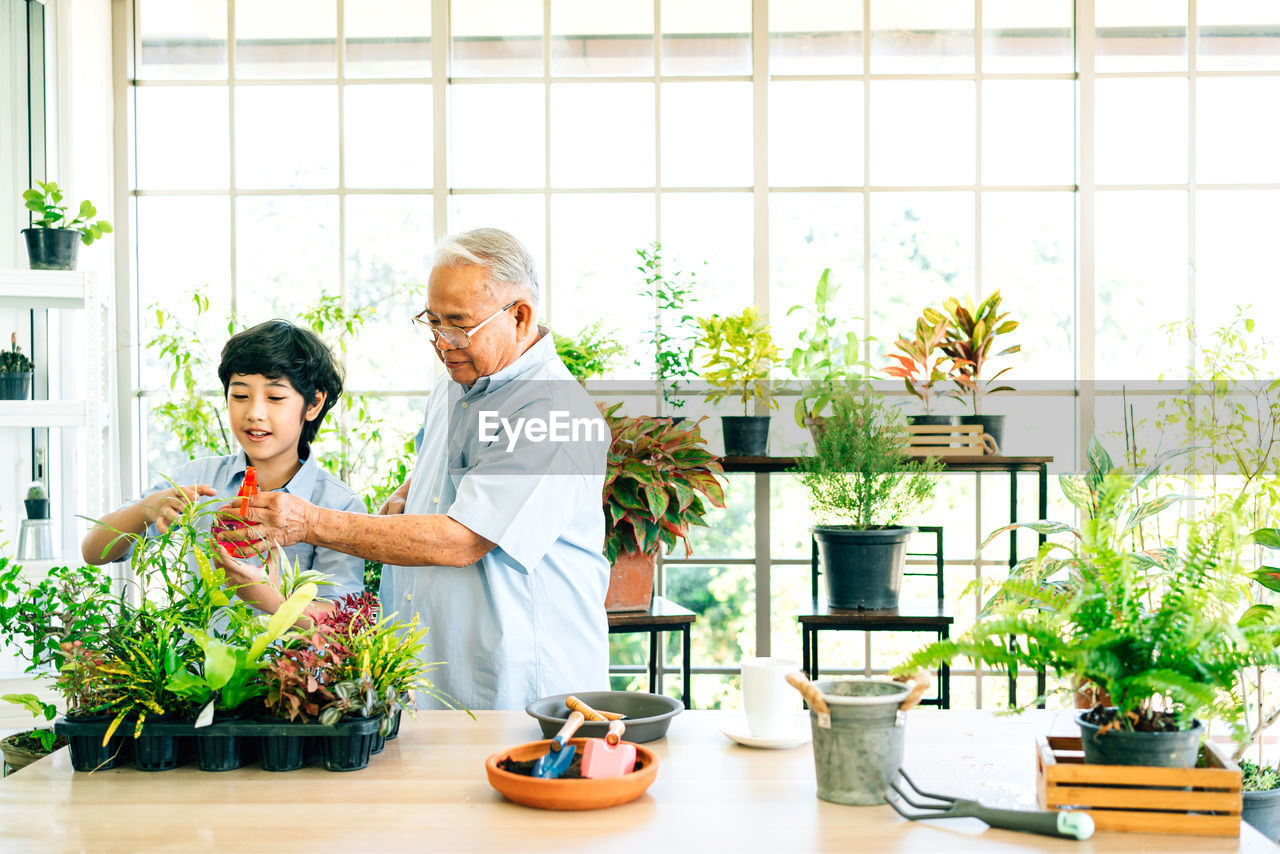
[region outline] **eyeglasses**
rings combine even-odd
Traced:
[[[513,300],[499,309],[483,321],[468,328],[455,326],[437,325],[424,317],[428,312],[427,308],[412,318],[414,324],[432,333],[433,341],[437,342],[442,339],[451,347],[457,349],[464,349],[469,347],[471,343],[471,336],[489,322],[517,304],[520,300]]]

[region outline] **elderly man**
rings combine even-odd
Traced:
[[[510,234],[496,229],[478,229],[448,238],[436,250],[425,309],[413,319],[433,337],[433,351],[447,371],[432,388],[425,416],[422,441],[414,472],[375,516],[324,509],[279,491],[260,495],[251,501],[247,517],[260,525],[262,534],[283,544],[305,542],[384,563],[381,596],[385,612],[418,617],[429,628],[430,658],[448,663],[432,676],[437,687],[471,709],[519,709],[538,697],[557,693],[608,689],[607,619],[603,604],[610,572],[602,553],[605,524],[601,501],[609,432],[588,397],[557,356],[551,334],[534,321],[540,297],[534,265],[526,248]],[[435,701],[420,697],[423,708]]]

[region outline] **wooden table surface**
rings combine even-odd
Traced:
[[[694,711],[676,717],[667,738],[650,744],[661,761],[656,782],[640,800],[610,809],[578,813],[540,811],[505,802],[487,783],[482,760],[493,751],[538,738],[537,726],[522,712],[479,712],[477,723],[458,712],[428,712],[403,723],[400,736],[362,772],[334,773],[317,768],[273,775],[254,767],[221,773],[202,773],[193,766],[149,775],[127,768],[89,774],[72,772],[65,749],[0,782],[0,852],[176,852],[183,851],[344,852],[446,851],[451,852],[735,852],[923,852],[941,854],[956,852],[1257,852],[1278,850],[1246,825],[1239,839],[1102,833],[1085,843],[991,829],[973,819],[909,823],[886,807],[845,807],[817,800],[811,747],[759,751],[735,745],[719,732],[723,712]],[[917,710],[909,714],[906,765],[918,783],[938,792],[977,797],[991,806],[1034,807],[1034,734],[1075,734],[1068,712],[1041,711],[1003,719],[984,712]]]

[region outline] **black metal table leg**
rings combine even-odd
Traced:
[[[808,679],[813,679],[810,660],[810,642],[808,628],[805,624],[801,623],[800,625],[802,637],[802,669]]]
[[[810,640],[810,660],[812,668],[812,672],[809,676],[810,679],[816,681],[819,677],[818,631],[816,629],[812,631],[812,636]]]
[[[649,679],[650,692],[656,694],[662,694],[661,686],[657,684],[657,670],[659,650],[659,646],[658,639],[661,633],[658,629],[649,631],[650,643],[650,649],[648,673]]]
[[[683,643],[683,678],[682,701],[687,709],[692,709],[691,662],[691,629],[690,624],[686,624],[682,627]]]

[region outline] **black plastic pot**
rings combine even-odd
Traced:
[[[124,749],[127,743],[123,736],[117,735],[110,739],[106,745],[102,745],[102,734],[92,734],[67,736],[72,765],[75,770],[85,772],[110,769],[125,761]]]
[[[1100,734],[1101,726],[1085,721],[1085,712],[1075,717],[1081,731],[1085,764],[1128,765],[1181,768],[1196,768],[1200,741],[1205,728],[1197,719],[1191,729],[1174,732],[1137,732],[1115,729]]]
[[[179,752],[179,737],[169,734],[149,733],[144,726],[142,734],[134,740],[134,765],[139,771],[154,772],[170,770],[177,767],[181,764]],[[121,726],[132,726],[127,722]]]
[[[30,269],[35,270],[75,270],[82,233],[74,229],[46,228],[29,228],[21,230],[26,240]]]
[[[397,709],[393,715],[391,728],[384,738],[387,741],[397,739],[400,726],[403,709]]]
[[[380,721],[379,717],[360,717],[339,722],[336,734],[322,738],[322,755],[325,768],[330,771],[350,771],[363,769],[368,765]]]
[[[908,424],[914,426],[951,426],[954,422],[954,416],[940,415],[906,415]]]
[[[725,452],[725,456],[765,456],[767,451],[769,427],[771,416],[722,416],[722,424]]]
[[[300,735],[296,736],[274,735],[261,737],[258,743],[260,763],[263,770],[274,772],[284,772],[297,770],[307,765],[307,757],[305,747],[307,739]]]
[[[48,518],[49,509],[48,505],[49,499],[45,498],[43,499],[24,499],[24,503],[28,519],[36,520]]]
[[[375,755],[381,753],[385,746],[385,736],[379,731],[374,734],[370,751],[371,755]]]
[[[898,607],[907,543],[915,529],[907,526],[872,530],[857,529],[851,526],[817,526],[812,529],[817,544],[820,569],[826,578],[829,606],[834,608],[877,610]]]
[[[215,723],[200,730],[194,740],[198,767],[203,771],[217,772],[235,770],[243,765],[243,739],[234,732],[234,719],[227,718],[223,723]]]
[[[32,370],[23,372],[0,372],[0,400],[26,400],[30,398],[33,374]]]
[[[962,415],[955,418],[955,424],[972,425],[979,425],[983,427],[983,432],[991,436],[995,442],[1000,453],[1004,453],[1003,435],[1006,415]]]
[[[1256,829],[1272,843],[1276,843],[1280,835],[1280,789],[1262,791],[1242,791],[1243,801],[1242,818]]]

